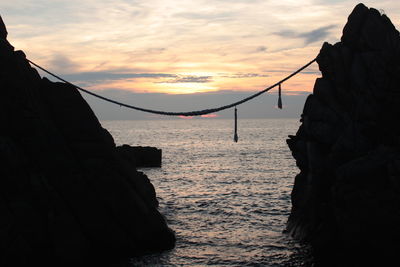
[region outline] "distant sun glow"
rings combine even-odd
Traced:
[[[201,115],[202,118],[215,118],[219,117],[219,115],[214,113],[211,114]]]
[[[179,118],[184,119],[192,119],[195,117],[191,116],[183,116],[182,115],[178,116]]]
[[[175,83],[171,84],[157,84],[157,88],[155,88],[151,91],[155,91],[163,93],[176,94],[185,94],[198,93],[209,92],[219,90],[217,89],[219,88],[208,85],[199,83]]]
[[[155,0],[126,1],[62,0],[57,1],[43,0],[34,1],[17,0],[0,2],[1,16],[8,28],[10,42],[18,49],[23,50],[31,60],[91,90],[122,90],[143,93],[191,94],[220,91],[258,91],[278,81],[314,58],[325,41],[332,43],[339,41],[342,29],[356,3],[350,0],[264,1],[243,1],[221,0],[215,1],[195,0],[191,1]],[[318,66],[314,64],[300,75],[284,84],[285,92],[291,94],[311,92],[315,78],[319,76]],[[385,11],[396,26],[400,20],[400,2],[391,0],[367,0],[365,4]]]
[[[214,113],[210,113],[212,114],[207,114],[199,116],[202,118],[215,118],[219,117],[219,115]],[[179,118],[184,119],[192,119],[195,117],[191,116],[178,116]]]

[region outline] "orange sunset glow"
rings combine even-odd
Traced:
[[[61,75],[72,82],[92,90],[124,90],[139,93],[187,94],[226,91],[258,91],[276,82],[311,60],[317,55],[324,41],[334,43],[339,40],[342,28],[355,2],[342,0],[322,1],[318,0],[296,1],[230,1],[226,0],[206,1],[162,1],[158,0],[140,1],[102,1],[86,0],[58,1],[42,0],[28,3],[21,0],[3,1],[0,5],[1,14],[8,27],[10,41],[19,49],[24,50],[29,59]],[[315,78],[319,76],[318,66],[314,64],[301,74],[284,84],[285,94],[294,94],[311,91]],[[393,19],[395,24],[399,22],[399,5],[393,1],[368,1],[364,4],[380,7]]]

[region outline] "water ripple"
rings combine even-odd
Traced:
[[[239,129],[240,141],[236,143],[232,142],[232,120],[206,120],[196,119],[191,120],[139,121],[111,121],[102,123],[113,135],[117,144],[143,145],[154,146],[163,149],[163,167],[156,169],[143,169],[155,186],[160,204],[160,210],[165,216],[171,228],[177,233],[177,247],[170,251],[133,259],[131,266],[202,266],[206,265],[225,266],[305,266],[307,262],[306,248],[296,243],[283,233],[290,210],[290,194],[297,169],[285,142],[287,135],[295,133],[298,126],[297,120],[239,120]]]

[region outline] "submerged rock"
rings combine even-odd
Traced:
[[[0,266],[32,266],[38,263],[42,266],[75,266],[82,263],[92,266],[119,258],[128,257],[173,248],[175,243],[175,237],[156,208],[158,204],[154,189],[149,180],[143,173],[137,172],[133,165],[118,154],[112,136],[101,125],[88,105],[74,87],[63,83],[54,83],[45,78],[41,78],[36,70],[29,65],[22,51],[15,51],[6,39],[7,33],[4,23],[0,20],[0,160]]]
[[[295,136],[289,136],[287,142],[301,172],[296,176],[292,196],[292,209],[287,227],[293,236],[311,243],[315,251],[318,263],[322,266],[368,266],[395,257],[399,248],[400,228],[400,132],[399,122],[400,114],[400,35],[387,16],[372,8],[358,4],[349,17],[340,42],[332,45],[325,42],[317,59],[322,76],[316,80],[313,92],[306,101],[301,119],[302,123]],[[352,260],[344,260],[336,255],[351,256]]]

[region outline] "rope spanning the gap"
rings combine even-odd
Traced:
[[[156,110],[148,109],[135,106],[120,102],[100,95],[80,87],[64,79],[42,67],[28,59],[26,60],[33,65],[57,79],[76,88],[77,89],[88,94],[114,104],[128,108],[144,112],[161,115],[172,116],[199,116],[214,113],[237,106],[255,98],[279,85],[296,75],[309,66],[317,60],[317,57],[311,61],[300,68],[283,79],[259,92],[252,95],[234,103],[223,106],[210,109],[206,109],[202,110],[185,112],[172,112]]]

